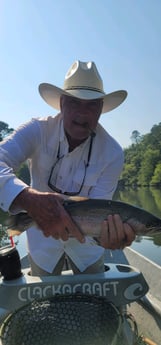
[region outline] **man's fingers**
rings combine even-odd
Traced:
[[[129,224],[125,223],[123,223],[119,215],[115,214],[117,215],[109,215],[107,219],[102,224],[100,240],[101,247],[102,246],[107,249],[113,249],[111,250],[118,249],[122,249],[126,246],[129,246],[133,242],[135,238],[135,234],[133,230]]]
[[[59,234],[59,239],[60,237],[63,241],[67,241],[69,238],[69,232],[66,226],[64,229],[60,229]]]
[[[112,215],[109,215],[107,219],[108,219],[108,226],[109,240],[109,244],[111,249],[115,249],[119,248],[119,244],[120,242],[118,238],[118,233],[117,229],[118,230],[115,223],[114,218]]]
[[[116,214],[113,216],[113,220],[115,227],[115,232],[117,233],[117,237],[118,243],[122,243],[122,241],[125,237],[124,229],[124,225],[121,218],[118,214]]]
[[[125,223],[124,224],[124,231],[126,238],[125,242],[125,246],[130,246],[133,241],[134,241],[136,236],[135,233],[129,224]]]
[[[85,238],[83,233],[73,221],[70,217],[70,216],[67,215],[65,218],[65,228],[69,229],[68,230],[69,235],[71,238],[71,236],[76,238],[79,242],[83,243],[85,242]]]
[[[109,248],[109,243],[108,228],[108,222],[105,220],[104,220],[101,227],[100,243],[101,246],[107,249]]]

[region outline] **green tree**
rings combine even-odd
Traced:
[[[154,173],[151,179],[150,184],[151,185],[161,185],[161,162],[159,162],[156,166],[154,172]]]
[[[22,163],[18,171],[16,172],[16,176],[27,184],[29,185],[30,183],[30,175],[27,162],[23,162],[25,163]]]
[[[25,183],[30,184],[30,176],[28,166],[26,162],[23,162],[20,167],[16,173],[17,177],[24,181]],[[10,134],[14,131],[14,129],[9,127],[9,125],[7,123],[0,121],[0,141],[1,141]]]
[[[9,128],[9,125],[7,123],[0,121],[0,141],[2,141],[5,137],[13,132],[13,128]]]
[[[141,140],[141,136],[139,131],[135,130],[132,132],[131,139],[133,144],[138,144]]]
[[[126,186],[133,185],[131,186],[137,185],[137,170],[135,164],[131,163],[127,163],[126,165],[125,163],[125,166],[121,176],[121,183]]]
[[[131,185],[136,186],[138,183],[138,172],[140,168],[142,160],[142,152],[140,149],[140,144],[135,144],[137,145],[132,144],[129,148],[124,150],[125,162],[123,171],[121,175],[121,184],[126,185]]]
[[[161,121],[158,125],[154,125],[149,133],[142,136],[140,134],[137,130],[133,130],[131,138],[133,142],[129,147],[124,149],[124,153],[125,159],[124,168],[121,177],[120,184],[118,185],[122,186],[126,185],[131,186],[141,185],[143,186],[156,185],[160,184],[160,180],[161,172],[160,174],[161,152]]]
[[[138,176],[138,180],[139,184],[144,185],[149,185],[151,181],[155,168],[157,163],[160,158],[160,151],[156,149],[156,150],[149,148],[148,147],[144,154],[144,158],[142,162]]]

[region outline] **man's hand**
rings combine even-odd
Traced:
[[[102,223],[102,229],[100,239],[100,245],[105,248],[114,250],[115,249],[122,249],[127,246],[130,246],[132,242],[133,242],[135,238],[135,234],[132,228],[129,224],[125,223],[123,223],[119,215],[115,214],[117,215],[109,215],[106,220]]]
[[[51,236],[56,239],[61,239],[65,241],[71,236],[75,237],[78,241],[84,243],[84,236],[73,221],[64,208],[62,204],[63,202],[63,198],[56,194],[52,193],[43,192],[39,192],[31,188],[27,188],[20,193],[16,198],[11,206],[13,208],[20,207],[28,212],[28,213],[36,223],[46,237]]]

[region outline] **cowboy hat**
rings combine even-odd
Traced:
[[[62,95],[66,95],[86,100],[103,99],[103,106],[102,113],[108,112],[119,106],[123,102],[127,96],[127,91],[123,90],[116,91],[109,94],[105,94],[103,87],[103,83],[96,66],[94,62],[87,62],[75,61],[69,69],[65,77],[63,89],[57,87],[53,85],[47,83],[43,83],[39,85],[39,92],[41,96],[49,105],[58,110],[60,110],[60,98]]]

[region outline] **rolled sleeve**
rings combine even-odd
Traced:
[[[4,167],[4,163],[1,163],[0,168],[0,206],[3,211],[8,211],[13,201],[20,192],[27,187],[29,186],[15,176],[13,173],[12,168],[6,167],[5,169]]]
[[[22,181],[16,176],[15,172],[19,169],[20,165],[30,157],[36,146],[38,134],[37,125],[33,120],[27,125],[22,127],[17,131],[16,131],[9,137],[5,140],[1,142],[0,147],[0,208],[4,211],[8,211],[13,201],[19,193],[29,186]]]

